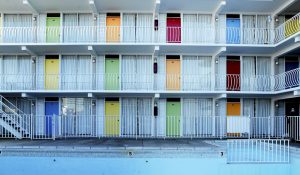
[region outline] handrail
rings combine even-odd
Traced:
[[[39,139],[47,138],[52,139],[56,137],[135,137],[151,137],[155,138],[166,137],[170,137],[207,138],[282,138],[286,137],[285,124],[286,120],[286,116],[264,116],[255,117],[251,116],[218,116],[196,115],[191,115],[183,114],[183,116],[164,116],[167,120],[164,122],[159,124],[160,128],[159,130],[153,129],[153,120],[154,116],[150,115],[135,115],[120,113],[121,114],[116,116],[94,115],[21,115],[26,120],[34,121],[26,128],[29,128],[28,132],[31,133],[34,139]],[[160,132],[163,131],[163,135],[160,135],[156,132]],[[179,131],[183,131],[181,136]]]
[[[16,115],[25,114],[25,113],[18,108],[8,100],[1,95],[0,96],[0,101],[2,104],[3,105],[10,110],[10,111]],[[8,106],[3,102],[3,100],[15,109],[17,111],[15,111]]]
[[[168,90],[195,91],[214,90],[245,91],[278,91],[299,86],[300,86],[300,68],[296,68],[296,69],[274,75],[254,75],[232,74],[161,74],[130,74],[126,73],[112,74],[105,74],[107,73],[97,74],[92,73],[84,74],[14,74],[0,74],[0,89],[5,90],[52,90],[50,89],[59,90],[84,90],[82,89],[91,90],[109,90],[110,87],[106,88],[106,85],[113,86],[118,90]],[[19,110],[16,112],[22,114],[23,112]],[[11,102],[10,105],[16,108]]]
[[[165,27],[165,29],[159,28],[157,31],[152,25],[138,26],[88,26],[90,25],[82,26],[74,26],[76,25],[68,26],[32,26],[24,27],[20,26],[16,27],[0,27],[1,38],[3,43],[20,43],[25,42],[34,43],[55,42],[53,43],[92,42],[90,43],[99,42],[126,42],[131,43],[133,42],[142,43],[210,43],[247,44],[275,44],[287,38],[300,31],[299,21],[300,17],[300,12],[287,21],[275,28],[261,28],[263,27],[256,28],[252,27],[238,28],[232,27],[218,28],[214,28],[209,25],[208,26],[194,27],[184,25],[180,27]],[[120,35],[122,29],[124,35]]]
[[[275,28],[277,29],[281,27],[285,26],[286,23],[290,22],[295,18],[299,16],[300,16],[300,12],[298,13],[291,18],[286,21],[280,25]]]

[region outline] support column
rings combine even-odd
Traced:
[[[271,57],[271,68],[270,72],[271,78],[271,91],[274,91],[275,87],[275,66],[276,66],[275,62],[277,58],[275,57]]]

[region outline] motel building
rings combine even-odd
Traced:
[[[233,148],[245,145],[271,145],[286,152],[276,162],[289,163],[293,145],[298,145],[300,137],[300,1],[294,0],[114,0],[0,0],[0,141],[15,143],[41,141],[50,142],[87,139],[124,141],[129,140],[148,140],[159,143],[169,140],[191,140],[226,145],[227,160],[230,151],[234,152]],[[255,161],[274,163],[274,159],[267,160],[255,159]],[[240,161],[232,157],[229,161]]]

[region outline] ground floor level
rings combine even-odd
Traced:
[[[149,139],[145,140],[127,139],[62,139],[60,140],[2,140],[0,143],[0,161],[2,174],[16,175],[23,174],[29,174],[33,171],[42,174],[65,174],[80,175],[84,173],[91,174],[132,174],[136,175],[143,174],[193,174],[200,172],[211,175],[230,175],[234,174],[243,175],[279,175],[286,174],[295,175],[299,174],[300,157],[299,152],[299,144],[295,143],[291,143],[287,140],[279,139],[265,139],[255,140],[247,139],[214,141],[216,140],[182,139],[169,139],[157,141]]]

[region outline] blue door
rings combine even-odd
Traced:
[[[285,85],[286,89],[290,88],[297,87],[299,83],[299,74],[298,70],[294,70],[299,68],[299,64],[298,61],[286,61],[285,64],[285,73],[286,71],[285,80]]]
[[[59,102],[57,101],[50,102],[49,100],[49,102],[45,102],[45,108],[46,122],[45,120],[46,124],[46,135],[51,137],[52,135],[52,129],[53,115],[59,115]]]
[[[227,18],[226,23],[226,28],[227,26],[226,33],[226,40],[228,44],[239,44],[240,42],[240,19],[238,18]]]

